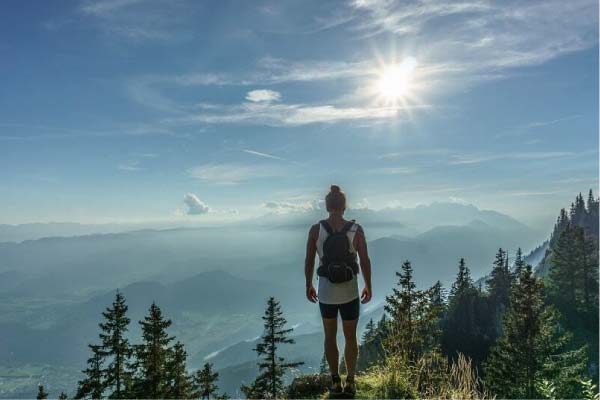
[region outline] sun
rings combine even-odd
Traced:
[[[395,103],[404,99],[411,94],[412,87],[415,69],[417,68],[418,64],[416,59],[412,57],[407,57],[401,63],[383,66],[379,74],[378,79],[375,84],[375,93],[389,103]]]

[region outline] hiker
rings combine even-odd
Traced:
[[[319,304],[324,330],[324,349],[331,375],[330,394],[345,394],[353,397],[356,391],[355,371],[358,352],[357,331],[360,303],[364,304],[370,301],[372,296],[371,277],[371,268],[365,236],[362,227],[353,221],[345,220],[343,216],[346,208],[346,196],[337,185],[332,185],[324,200],[329,217],[312,226],[309,232],[305,261],[306,295],[309,301]],[[343,333],[345,338],[344,358],[346,363],[347,376],[343,388],[339,372],[339,356],[337,344],[337,321],[338,311],[341,317]],[[318,293],[313,284],[314,261],[317,253],[319,257],[318,278]],[[360,261],[360,269],[364,283],[364,288],[359,298],[358,278],[359,270],[357,254]]]

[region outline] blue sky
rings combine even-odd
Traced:
[[[0,19],[0,193],[0,223],[63,221],[97,222],[179,220],[216,221],[312,207],[332,182],[346,189],[354,206],[377,208],[456,200],[507,213],[528,222],[555,216],[580,191],[598,187],[598,7],[596,1],[412,1],[362,0],[344,2],[306,1],[239,1],[75,0],[55,2],[2,1]],[[392,74],[410,64],[399,85]]]

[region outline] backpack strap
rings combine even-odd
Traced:
[[[329,235],[331,235],[333,232],[333,230],[329,223],[328,224],[327,220],[321,220],[320,223]]]
[[[355,220],[352,220],[347,223],[346,224],[341,231],[341,233],[345,233],[344,234],[350,231],[350,229],[354,226],[355,222]]]

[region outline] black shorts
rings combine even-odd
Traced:
[[[319,302],[319,305],[322,318],[327,319],[337,319],[338,309],[342,319],[343,320],[356,320],[359,316],[360,302],[359,297],[347,303],[339,304],[324,304]]]

